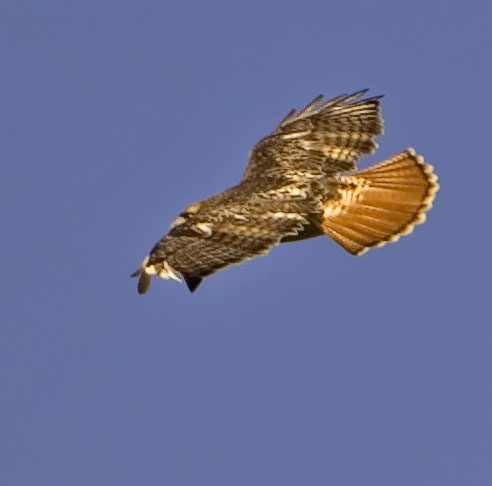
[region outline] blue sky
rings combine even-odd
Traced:
[[[0,7],[0,213],[2,262],[0,344],[0,483],[6,485],[283,485],[492,485],[492,330],[489,307],[491,288],[490,148],[492,9],[490,2],[310,1],[300,2],[54,1],[4,0]],[[137,296],[135,280],[128,277],[183,207],[238,182],[251,147],[293,107],[299,107],[321,92],[328,96],[369,87],[374,95],[382,94],[386,131],[377,154],[362,162],[362,167],[414,145],[435,166],[442,187],[426,224],[395,244],[354,259],[326,237],[280,247],[268,255],[208,278],[194,295],[177,283],[156,281],[147,295]]]

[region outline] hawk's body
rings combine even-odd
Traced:
[[[299,112],[291,111],[274,132],[260,141],[251,152],[248,165],[240,183],[232,188],[191,206],[181,213],[171,226],[169,233],[158,242],[134,275],[140,277],[138,289],[140,293],[146,292],[154,275],[186,281],[190,290],[194,291],[203,278],[225,267],[267,253],[276,244],[328,234],[352,254],[361,254],[369,248],[381,245],[411,231],[415,224],[422,223],[439,186],[431,166],[409,149],[367,170],[351,174],[361,156],[372,153],[377,147],[375,137],[383,133],[383,122],[380,112],[380,97],[359,100],[364,91],[349,95],[343,95],[325,102],[319,97]]]

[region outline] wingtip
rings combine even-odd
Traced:
[[[349,95],[350,97],[359,98],[365,95],[369,92],[370,88],[365,88],[361,90],[356,92],[351,95]],[[382,99],[385,95],[383,94],[381,95],[377,95],[373,96],[362,101],[373,100],[377,100]]]

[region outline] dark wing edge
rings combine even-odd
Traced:
[[[202,277],[199,277],[192,275],[183,274],[183,277],[188,288],[191,293],[193,293],[198,287],[201,283],[203,279]]]

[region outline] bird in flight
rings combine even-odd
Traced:
[[[274,131],[258,142],[250,153],[248,164],[239,184],[200,202],[189,205],[171,224],[168,234],[157,243],[132,276],[139,277],[138,291],[141,295],[148,290],[154,276],[185,282],[192,293],[203,279],[224,268],[266,254],[277,244],[328,235],[352,255],[361,255],[369,249],[381,246],[411,232],[416,225],[424,222],[439,186],[432,167],[414,149],[409,148],[367,169],[356,172],[358,159],[377,150],[375,138],[383,133],[383,121],[380,109],[380,97],[362,98],[367,89],[348,95],[341,95],[329,100],[320,95],[300,111],[291,110]]]

